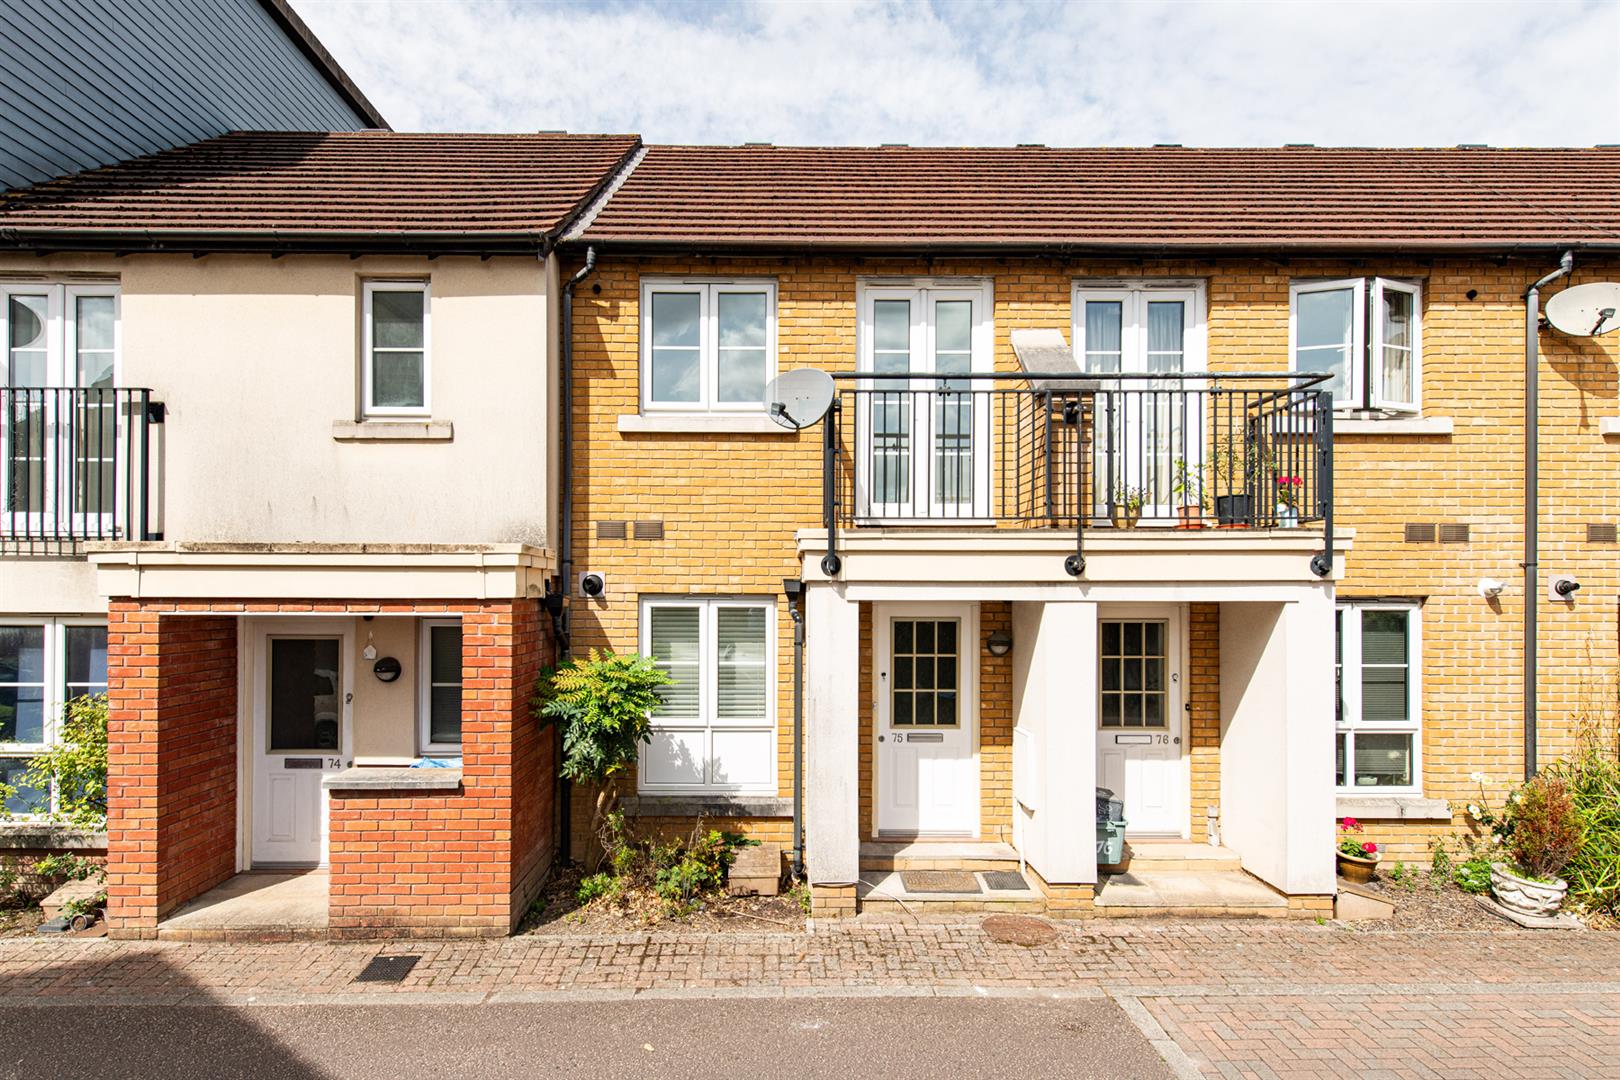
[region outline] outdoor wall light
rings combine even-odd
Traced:
[[[1003,657],[1009,654],[1013,646],[1013,639],[1010,633],[1004,630],[996,630],[989,635],[986,642],[986,647],[991,655],[997,657]]]
[[[396,681],[400,676],[402,669],[401,663],[395,657],[382,657],[375,662],[373,666],[374,675],[382,682],[389,683]]]

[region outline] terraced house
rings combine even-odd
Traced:
[[[108,920],[115,935],[210,935],[215,899],[262,886],[258,932],[500,934],[514,926],[558,854],[582,850],[586,793],[558,790],[554,741],[526,707],[542,665],[592,646],[652,654],[674,679],[625,807],[645,830],[687,829],[701,816],[783,845],[824,916],[895,902],[1104,915],[1169,910],[1313,915],[1333,904],[1335,817],[1362,817],[1372,838],[1413,854],[1459,825],[1452,804],[1574,744],[1578,717],[1616,662],[1616,338],[1538,333],[1540,491],[1525,517],[1526,286],[1573,263],[1547,290],[1620,276],[1620,152],[1612,150],[971,150],[643,146],[635,136],[239,133],[19,191],[0,206],[6,462],[0,544],[0,690],[23,718],[105,681],[112,702]],[[772,380],[800,368],[832,374],[824,417],[809,392],[787,401]],[[1526,605],[1539,614],[1535,724],[1524,720]],[[13,720],[0,751],[7,768],[52,736]],[[1540,564],[1523,587],[1527,519],[1536,525]],[[1552,575],[1580,581],[1572,598],[1547,599]]]
[[[1569,747],[1593,695],[1611,694],[1616,654],[1616,338],[1539,333],[1539,565],[1525,590],[1525,288],[1551,271],[1559,287],[1618,275],[1620,151],[1594,150],[1132,150],[706,147],[652,146],[569,236],[576,265],[588,250],[591,282],[573,309],[571,565],[603,586],[570,612],[572,642],[649,652],[679,681],[641,759],[633,811],[658,829],[726,816],[754,835],[801,843],[818,914],[899,903],[1115,915],[1160,911],[1314,914],[1332,906],[1336,817],[1353,814],[1399,859],[1460,826],[1454,803],[1519,776],[1538,745],[1542,761]],[[779,373],[814,367],[833,374],[832,411],[803,431],[781,425],[766,385]],[[1539,613],[1536,724],[1524,718],[1526,606]],[[795,618],[803,618],[804,699],[794,698]],[[1580,581],[1575,594],[1547,598],[1552,575]]]

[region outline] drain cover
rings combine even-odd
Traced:
[[[982,876],[988,888],[993,891],[1027,891],[1029,887],[1027,882],[1018,871],[985,871]]]
[[[412,970],[421,957],[414,955],[380,955],[373,958],[355,978],[353,982],[396,983],[401,982]]]
[[[1030,947],[1046,944],[1054,940],[1058,934],[1054,926],[1043,920],[1027,916],[997,915],[984,919],[980,926],[992,940],[1001,943]]]

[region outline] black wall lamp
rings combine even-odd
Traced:
[[[989,635],[986,641],[987,650],[993,657],[1004,657],[1011,652],[1013,645],[1012,635],[1007,630],[996,630]]]
[[[383,657],[375,661],[373,668],[374,675],[381,681],[385,683],[391,683],[399,678],[402,670],[401,662],[393,657]]]

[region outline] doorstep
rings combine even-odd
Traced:
[[[1101,874],[1094,900],[1094,914],[1103,917],[1251,917],[1284,918],[1297,914],[1285,896],[1241,870],[1195,871],[1132,870],[1126,873]]]
[[[894,871],[910,869],[949,869],[974,871],[1007,869],[1010,863],[1015,868],[1019,861],[1018,852],[1011,845],[995,842],[940,840],[863,841],[859,849],[859,865],[862,870]]]
[[[272,872],[250,871],[238,874],[188,903],[160,922],[156,933],[160,940],[207,942],[272,942],[327,939],[328,933],[329,877],[323,869],[294,872]]]
[[[976,885],[977,889],[952,892],[915,892],[908,890],[900,870],[886,873],[864,873],[855,890],[861,913],[945,914],[962,912],[985,913],[1040,913],[1046,910],[1046,897],[1025,874],[1025,889],[992,889],[983,872],[959,871]]]
[[[1124,861],[1120,864],[1098,868],[1105,873],[1112,871],[1153,872],[1182,871],[1241,871],[1241,859],[1237,852],[1227,847],[1187,841],[1137,838],[1126,840]]]

